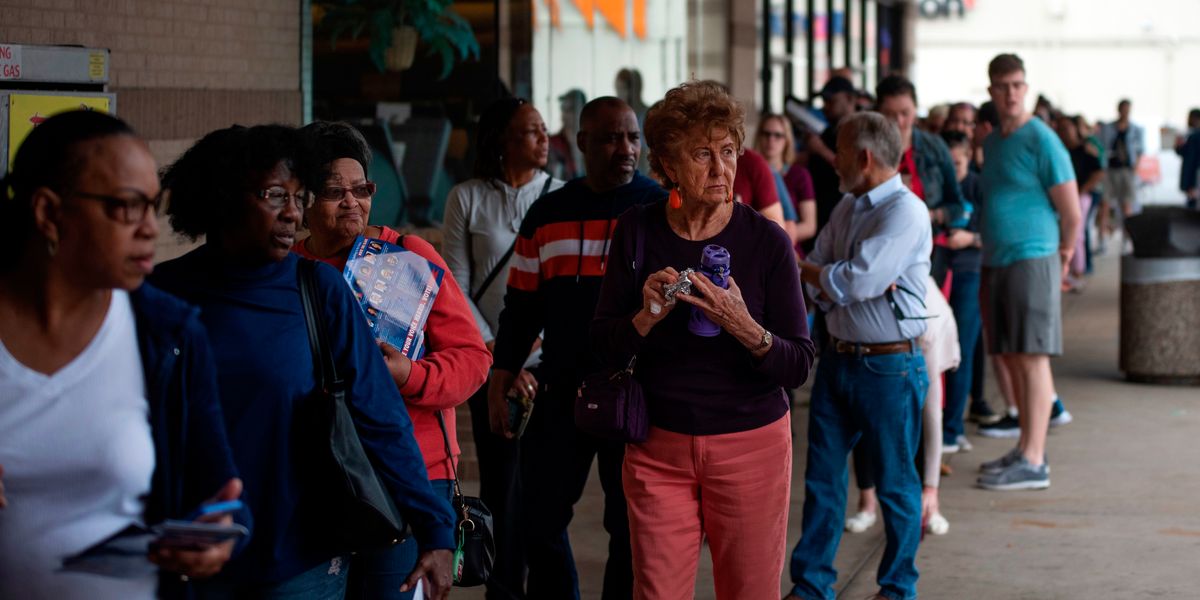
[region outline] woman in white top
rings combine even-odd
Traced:
[[[136,574],[122,578],[59,571],[63,558],[79,553],[134,524],[182,518],[205,502],[237,499],[241,494],[215,393],[215,372],[208,344],[195,309],[142,283],[153,266],[160,189],[155,164],[146,145],[123,122],[101,113],[80,111],[54,116],[37,127],[20,147],[10,174],[0,184],[0,327],[0,598],[136,599],[185,597],[187,579],[215,575],[232,554],[233,541],[194,551],[151,547],[145,564],[132,563]],[[175,574],[160,576],[151,562]],[[226,513],[211,520],[233,522]]]
[[[473,178],[452,188],[447,199],[442,254],[455,278],[463,287],[488,349],[492,349],[505,294],[509,262],[520,225],[528,209],[539,197],[564,185],[545,172],[550,144],[545,125],[538,111],[524,99],[508,98],[496,101],[485,110],[479,122]],[[514,478],[518,463],[516,443],[491,434],[485,385],[469,401],[481,480],[481,496],[496,517],[497,563],[488,587],[503,593],[523,589],[523,567],[516,539],[515,506],[508,506],[515,495]],[[532,399],[536,393],[536,378],[524,369],[514,384],[514,390]]]

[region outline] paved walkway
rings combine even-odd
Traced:
[[[1076,421],[1051,433],[1052,487],[1047,491],[989,492],[973,488],[977,464],[1007,452],[1013,441],[972,437],[974,452],[947,457],[955,473],[942,479],[942,509],[950,524],[949,535],[924,539],[918,558],[921,598],[934,599],[1200,598],[1200,415],[1200,388],[1143,386],[1124,383],[1118,371],[1118,259],[1110,256],[1098,259],[1097,272],[1085,294],[1065,298],[1065,356],[1054,363],[1057,387]],[[594,479],[578,509],[571,533],[582,581],[583,599],[598,598],[606,543],[601,522],[601,492]],[[876,592],[875,573],[883,546],[882,526],[860,535],[845,535],[838,558],[839,597],[860,600]],[[797,427],[792,507],[789,523],[789,546],[798,539],[802,502],[806,410],[799,407],[794,416]],[[696,599],[713,599],[710,561],[705,554],[697,582]],[[481,590],[457,590],[452,598],[482,599]],[[990,381],[988,396],[996,409],[1002,402]]]

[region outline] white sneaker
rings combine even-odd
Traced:
[[[965,435],[959,435],[954,444],[943,444],[942,451],[944,455],[969,452],[973,450],[973,445],[968,440]]]
[[[937,512],[935,512],[930,517],[925,528],[931,535],[944,535],[948,533],[949,525],[944,516]]]
[[[854,533],[861,533],[871,528],[877,522],[877,514],[873,512],[860,511],[852,517],[847,519],[845,525],[846,532]]]

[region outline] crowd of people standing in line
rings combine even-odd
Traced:
[[[691,598],[702,544],[711,547],[718,598],[778,598],[785,556],[793,454],[789,390],[802,386],[820,353],[807,425],[803,533],[791,555],[791,598],[831,598],[841,531],[864,531],[883,513],[888,545],[878,574],[881,598],[916,597],[915,552],[923,531],[947,532],[937,495],[943,453],[969,450],[963,427],[967,403],[983,434],[1019,438],[1013,451],[981,465],[978,485],[995,491],[1049,487],[1046,429],[1071,419],[1055,395],[1049,358],[1062,353],[1060,293],[1089,267],[1076,257],[1088,208],[1079,196],[1130,188],[1121,169],[1136,165],[1142,143],[1127,109],[1093,141],[1081,119],[1059,116],[1049,123],[1025,111],[1025,65],[1006,53],[989,64],[991,103],[951,105],[938,132],[918,126],[916,86],[900,75],[886,77],[870,98],[836,76],[820,92],[827,129],[800,136],[783,115],[763,115],[748,141],[743,107],[715,81],[682,83],[642,114],[620,97],[600,97],[580,106],[570,159],[582,176],[564,182],[545,172],[552,144],[538,110],[522,99],[499,100],[480,117],[474,177],[449,192],[441,253],[419,237],[368,224],[375,185],[368,179],[371,151],[348,124],[234,127],[207,134],[159,176],[144,143],[122,121],[97,113],[71,112],[45,121],[23,144],[3,187],[4,244],[15,260],[0,273],[0,507],[0,596],[266,598],[408,598],[419,581],[432,599],[450,594],[454,548],[455,406],[469,403],[483,499],[495,514],[496,565],[487,585],[487,598],[578,599],[579,581],[567,531],[594,461],[598,463],[609,543],[602,598]],[[298,278],[313,260],[323,322],[361,441],[378,475],[412,526],[413,537],[385,550],[349,555],[331,541],[330,520],[310,499],[324,483],[307,469],[297,416],[317,383]],[[429,317],[426,354],[415,361],[375,338],[340,270],[360,236],[400,245],[447,271]],[[149,556],[162,573],[118,581],[56,571],[62,560],[134,522],[182,518],[203,503],[240,499],[246,508],[213,517],[252,528],[249,538],[196,549],[155,548]],[[574,402],[581,379],[593,371],[631,366],[647,397],[650,437],[634,445],[591,436],[574,427]],[[152,266],[160,210],[178,233],[204,243],[184,257]],[[691,293],[673,293],[682,276],[715,246],[729,258],[727,288],[694,274]],[[991,355],[1009,414],[992,414],[981,394],[984,350]],[[860,489],[859,511],[844,517],[850,454]],[[513,426],[514,397],[536,405],[520,433]],[[697,318],[716,324],[718,335],[694,334]],[[86,474],[91,485],[63,496],[62,488]]]

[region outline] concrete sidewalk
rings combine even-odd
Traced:
[[[918,553],[921,598],[1024,599],[1200,597],[1200,420],[1200,388],[1137,386],[1123,382],[1117,369],[1118,339],[1118,259],[1099,256],[1096,273],[1084,294],[1065,297],[1064,329],[1066,355],[1053,363],[1058,390],[1076,421],[1052,432],[1048,450],[1052,463],[1052,487],[1046,491],[990,492],[973,488],[978,463],[1001,455],[1015,442],[971,436],[975,451],[947,457],[955,473],[942,479],[941,508],[951,525],[948,536],[927,536]],[[599,598],[607,541],[601,524],[602,494],[594,475],[570,530],[585,599]],[[875,573],[884,544],[881,525],[865,533],[844,536],[837,561],[839,598],[862,599],[876,592]],[[793,415],[796,428],[792,507],[789,522],[789,548],[799,538],[807,410],[800,406]],[[707,553],[702,557],[695,598],[713,599],[711,564]],[[483,599],[482,589],[455,590],[453,598]],[[995,409],[1003,403],[990,380],[988,397]],[[787,590],[789,577],[785,568],[781,590]]]

